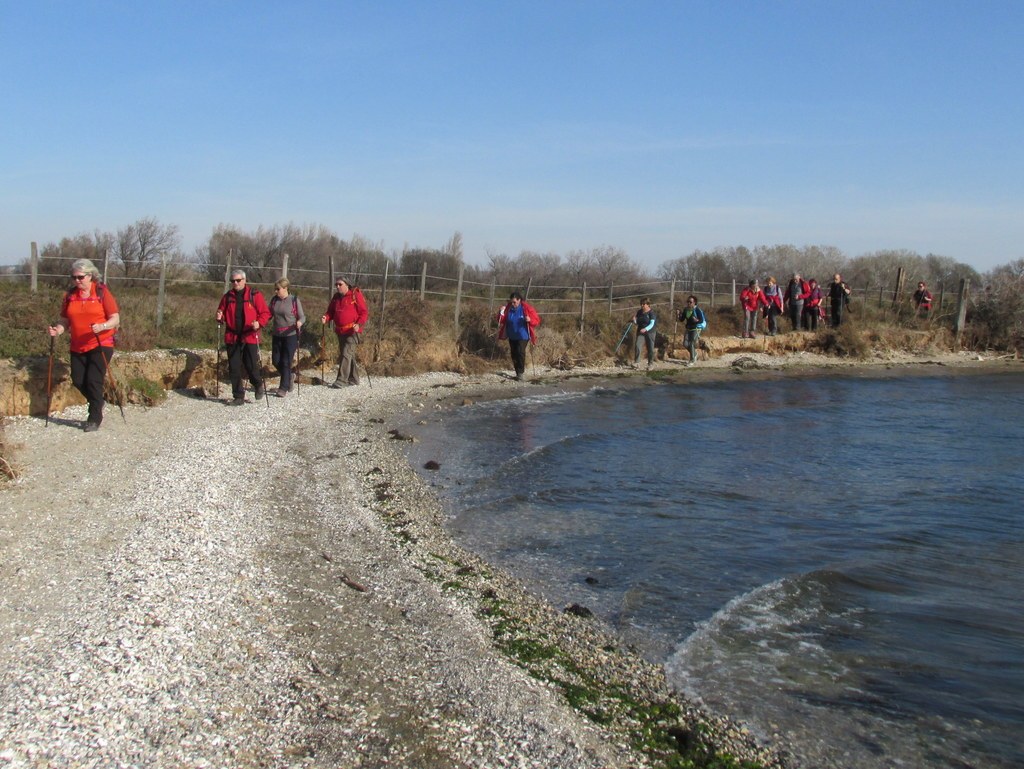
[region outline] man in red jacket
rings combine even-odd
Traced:
[[[360,289],[352,285],[346,278],[340,277],[336,281],[336,293],[332,298],[326,312],[322,317],[322,323],[333,322],[339,345],[339,366],[337,378],[331,386],[336,389],[349,385],[359,385],[359,379],[355,356],[355,350],[361,338],[362,331],[368,319],[368,313],[366,301]]]
[[[239,406],[245,403],[245,393],[242,381],[241,370],[243,365],[254,388],[256,401],[264,395],[264,383],[260,372],[259,331],[271,318],[271,313],[262,295],[257,289],[246,286],[246,273],[240,269],[232,272],[231,277],[232,288],[222,296],[216,315],[218,323],[225,322],[225,345],[228,351],[228,360],[233,398],[228,405]]]

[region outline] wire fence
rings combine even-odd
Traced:
[[[148,264],[131,274],[108,258],[100,265],[101,279],[115,290],[120,284],[151,289],[155,295],[156,326],[160,327],[167,298],[176,295],[166,288],[183,284],[216,287],[227,292],[232,270],[244,269],[251,285],[269,287],[280,277],[290,278],[291,288],[308,293],[323,292],[325,303],[334,292],[335,275],[344,275],[362,290],[381,316],[391,300],[408,296],[453,303],[453,321],[458,327],[461,309],[468,302],[485,303],[492,318],[512,291],[518,291],[545,317],[575,318],[581,329],[593,315],[630,318],[645,298],[661,312],[673,317],[689,295],[695,295],[706,310],[739,305],[739,291],[747,280],[702,280],[695,278],[600,285],[555,285],[535,284],[529,277],[524,285],[466,279],[464,266],[454,275],[430,275],[425,261],[419,273],[392,273],[388,261],[380,272],[362,270],[338,271],[330,259],[325,270],[304,266],[291,270],[287,253],[275,265],[240,265],[230,262],[201,264],[163,259],[157,264]],[[913,313],[913,289],[907,286],[902,269],[888,285],[851,286],[851,299],[861,307],[900,318]],[[25,283],[35,292],[40,281],[60,285],[67,279],[68,258],[41,257],[34,255],[23,267],[4,273],[4,280]],[[930,315],[933,320],[953,319],[955,327],[957,315],[962,316],[968,286],[961,280],[957,291],[949,290],[941,283],[935,287]],[[828,287],[822,287],[824,308],[829,309]]]

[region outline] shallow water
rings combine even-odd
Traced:
[[[1024,478],[1020,460],[1024,439],[1024,378],[1014,375],[877,379],[823,378],[659,386],[531,396],[463,408],[417,430],[422,440],[411,449],[414,465],[439,458],[442,471],[429,475],[451,511],[450,532],[470,549],[507,568],[556,605],[578,602],[591,608],[652,658],[664,663],[671,683],[715,709],[743,719],[761,736],[783,734],[807,766],[869,767],[1024,766],[1024,621],[1020,612],[1024,585]]]

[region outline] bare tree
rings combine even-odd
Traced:
[[[136,279],[147,277],[152,265],[160,261],[161,255],[179,251],[181,241],[177,225],[162,225],[154,218],[144,218],[118,231],[114,245],[114,254],[123,267],[125,278]]]
[[[58,243],[49,243],[40,250],[41,268],[41,277],[46,282],[62,285],[66,284],[72,262],[78,259],[90,259],[102,271],[106,254],[113,244],[114,238],[112,234],[96,230],[92,235],[80,234],[72,238],[65,237]]]

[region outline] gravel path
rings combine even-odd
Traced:
[[[76,426],[85,409],[70,409],[45,428],[42,419],[10,419],[5,434],[25,475],[0,495],[0,766],[226,766],[631,767],[644,762],[566,705],[552,686],[542,683],[495,651],[490,633],[466,602],[431,573],[456,557],[452,545],[428,541],[438,511],[389,443],[385,416],[393,410],[412,410],[473,384],[453,375],[424,375],[338,391],[308,386],[284,399],[237,408],[173,392],[159,409],[128,408],[126,425],[111,407],[100,432],[85,435]],[[385,519],[401,486],[402,509],[424,532],[405,536]]]

